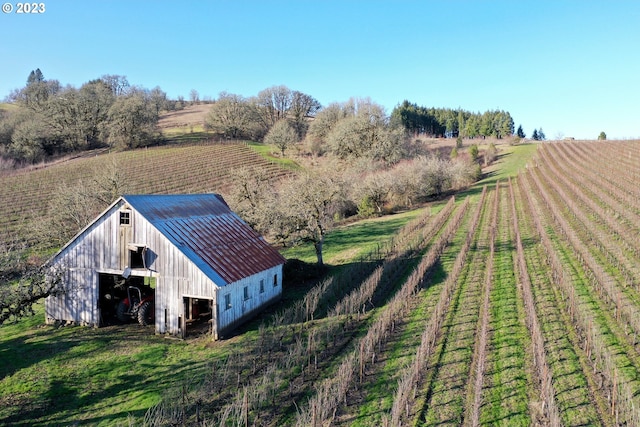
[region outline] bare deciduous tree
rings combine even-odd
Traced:
[[[278,149],[284,158],[286,149],[298,142],[297,141],[297,134],[295,129],[291,126],[287,120],[283,119],[276,122],[266,135],[264,141],[267,144],[272,145]]]
[[[118,96],[122,96],[128,93],[130,86],[126,76],[116,75],[103,75],[100,80],[104,81],[111,89],[113,95]]]
[[[63,245],[80,230],[87,225],[103,210],[118,197],[126,192],[126,178],[114,158],[107,160],[105,167],[96,172],[91,178],[74,182],[61,182],[52,196],[49,202],[46,216],[37,217],[30,225],[30,231],[42,249],[49,249]]]
[[[190,100],[191,104],[198,104],[200,100],[199,94],[197,90],[195,89],[191,89],[189,97],[190,97]]]
[[[107,123],[105,123],[104,132],[107,136],[108,141],[113,145],[125,148],[135,148],[149,144],[159,138],[159,132],[157,128],[158,117],[155,108],[150,101],[148,96],[144,92],[139,91],[130,91],[126,96],[118,97],[109,110]]]
[[[311,96],[298,91],[292,91],[292,101],[290,110],[289,119],[296,130],[299,138],[303,138],[306,134],[308,127],[308,119],[315,117],[317,112],[321,109],[321,103]]]
[[[263,127],[265,134],[279,120],[286,118],[288,112],[291,106],[292,101],[291,96],[291,90],[283,85],[271,87],[260,91],[253,101],[259,121]]]
[[[341,185],[335,178],[328,176],[314,176],[307,173],[298,178],[289,180],[282,186],[279,196],[279,221],[278,225],[283,236],[287,236],[288,242],[310,242],[314,245],[318,265],[323,265],[323,246],[325,236],[333,224],[334,204],[339,200],[342,193]]]
[[[23,317],[33,314],[33,305],[44,297],[64,291],[60,272],[51,270],[47,267],[30,264],[22,260],[20,255],[25,250],[4,245],[0,249],[0,326],[8,321],[17,320]]]
[[[308,137],[318,139],[324,141],[327,136],[338,122],[350,115],[349,111],[346,109],[344,104],[336,103],[332,103],[318,113],[312,123],[310,124],[308,132]]]
[[[237,176],[235,193],[232,198],[235,210],[251,225],[282,244],[293,245],[304,242],[310,242],[314,245],[318,264],[323,266],[323,246],[325,236],[333,224],[337,206],[342,198],[342,185],[336,178],[326,175],[317,175],[305,174],[287,179],[274,188],[273,184],[262,178],[259,172],[249,169],[241,169],[235,172]]]
[[[355,189],[356,195],[358,202],[358,213],[362,216],[370,216],[374,214],[382,214],[384,205],[388,202],[393,186],[393,177],[391,171],[381,171],[367,175],[356,182]]]
[[[235,185],[229,201],[235,211],[253,228],[264,234],[270,234],[271,214],[275,205],[276,194],[273,189],[273,185],[264,169],[259,167],[243,167],[230,171]]]
[[[225,137],[233,139],[247,137],[253,137],[257,135],[255,112],[253,107],[248,100],[239,95],[222,92],[219,96],[218,100],[213,104],[205,120],[205,128]]]

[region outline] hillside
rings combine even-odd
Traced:
[[[228,405],[230,412],[242,406],[243,397],[237,394],[238,381],[252,393],[259,386],[271,402],[282,402],[276,405],[265,402],[255,406],[254,397],[250,398],[252,420],[260,419],[264,425],[291,425],[295,423],[296,406],[307,409],[307,401],[324,377],[333,378],[341,364],[350,358],[350,350],[378,316],[395,310],[391,298],[397,294],[413,306],[399,317],[393,346],[386,346],[381,362],[367,370],[365,394],[351,396],[340,425],[349,423],[349,414],[361,407],[361,425],[381,425],[376,395],[380,394],[385,412],[393,398],[393,390],[379,389],[378,382],[393,388],[401,365],[407,360],[415,345],[402,336],[419,336],[419,326],[427,317],[428,309],[413,305],[417,300],[432,301],[444,278],[437,267],[431,287],[408,297],[403,281],[417,265],[419,253],[432,260],[424,250],[438,241],[437,247],[446,241],[439,236],[464,233],[464,225],[473,204],[459,207],[450,202],[434,204],[429,208],[357,223],[340,228],[326,238],[327,258],[337,266],[331,271],[335,279],[328,288],[324,281],[311,291],[307,285],[288,281],[283,302],[242,329],[235,337],[212,343],[205,337],[175,342],[152,334],[150,330],[131,325],[96,329],[69,327],[61,328],[41,327],[43,312],[16,324],[3,326],[0,335],[0,410],[0,421],[28,425],[70,424],[75,422],[95,425],[140,424],[148,409],[163,400],[165,410],[148,412],[147,421],[163,413],[188,411],[192,425],[194,410]],[[515,147],[497,163],[505,168],[531,154],[531,147]],[[353,297],[367,288],[374,293],[366,310],[357,316],[341,314],[351,312],[358,303]],[[456,238],[443,256],[442,269],[449,270],[452,258],[460,249],[460,239]],[[299,318],[298,308],[312,303],[314,320],[307,323]],[[366,278],[380,265],[384,274],[380,283]],[[220,417],[206,409],[208,421]],[[313,355],[307,356],[308,344],[313,344]],[[163,426],[172,422],[158,419]],[[175,403],[181,408],[166,408]],[[371,382],[379,375],[380,381]]]
[[[399,425],[640,425],[640,350],[637,338],[640,334],[640,245],[635,237],[640,229],[640,205],[635,197],[640,178],[635,171],[640,159],[640,141],[610,142],[571,142],[501,147],[498,161],[485,171],[485,179],[456,196],[420,209],[337,227],[325,240],[329,275],[315,284],[303,263],[285,284],[283,301],[223,341],[212,342],[205,336],[174,342],[134,325],[101,328],[41,327],[43,313],[2,328],[0,360],[0,422],[35,425],[80,423],[106,425],[144,422],[149,425],[200,424],[203,418],[215,426],[248,421],[249,425],[351,425],[362,426]],[[80,159],[33,172],[40,173],[73,164],[98,167],[95,159],[117,159],[132,175],[131,182],[154,186],[158,192],[178,191],[173,187],[200,189],[217,181],[224,189],[225,175],[202,173],[218,158],[231,158],[273,168],[273,174],[285,173],[245,144],[204,144],[183,148],[173,146]],[[309,246],[285,249],[285,257],[313,261],[313,249]]]
[[[105,154],[96,154],[92,157],[80,157],[34,170],[21,170],[0,176],[0,241],[8,242],[14,239],[28,238],[31,221],[46,213],[49,202],[61,184],[73,185],[94,179],[97,173],[115,165],[124,176],[126,193],[151,193],[155,194],[215,192],[225,194],[230,188],[230,171],[241,166],[254,166],[266,169],[272,177],[287,174],[286,170],[257,153],[244,143],[234,143],[220,144],[207,142],[198,144],[173,145]]]
[[[211,108],[211,104],[200,104],[196,105],[190,105],[181,110],[166,112],[162,114],[159,120],[158,125],[162,131],[174,134],[181,132],[186,133],[193,131],[201,131],[204,126],[204,121],[207,114]]]
[[[635,237],[640,227],[640,206],[634,194],[640,182],[634,166],[640,162],[640,141],[621,142],[568,142],[513,147],[503,153],[489,177],[464,194],[414,211],[340,227],[326,238],[327,258],[333,261],[329,279],[309,284],[288,280],[283,301],[228,339],[212,343],[205,337],[173,342],[134,325],[98,329],[38,327],[44,314],[2,327],[0,361],[0,422],[30,425],[82,423],[104,425],[146,422],[151,425],[196,424],[204,417],[216,426],[247,419],[250,425],[461,425],[469,422],[481,425],[639,425],[640,355],[637,338],[640,334],[640,245]],[[287,250],[287,256],[308,257],[302,248]],[[525,169],[520,167],[536,148],[535,156]]]

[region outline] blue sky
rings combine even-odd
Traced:
[[[130,83],[150,88],[159,86],[171,97],[188,96],[191,89],[215,99],[222,90],[251,97],[269,86],[282,84],[316,97],[323,105],[353,97],[368,97],[390,110],[405,99],[423,106],[461,108],[473,111],[508,110],[529,136],[534,128],[542,128],[549,139],[560,135],[593,139],[603,130],[611,138],[640,138],[640,1],[458,1],[274,1],[77,1],[45,0],[45,13],[36,15],[21,15],[13,13],[0,13],[0,100],[16,88],[23,87],[30,71],[40,67],[45,77],[78,87],[83,83],[106,74],[126,75]]]

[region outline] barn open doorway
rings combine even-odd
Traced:
[[[118,318],[118,310],[121,303],[127,299],[134,293],[136,298],[141,300],[151,298],[154,293],[155,285],[155,279],[153,278],[138,276],[130,276],[126,278],[119,274],[99,273],[99,294],[98,305],[100,326],[106,326],[123,323],[121,312]]]
[[[205,334],[212,334],[212,325],[213,299],[189,297],[183,297],[184,309],[184,318],[183,337],[190,337],[199,336]]]

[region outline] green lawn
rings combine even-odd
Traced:
[[[266,145],[262,143],[254,142],[247,142],[248,146],[257,153],[264,157],[266,159],[277,164],[282,167],[292,170],[299,170],[302,168],[295,161],[289,158],[285,157],[281,157],[273,154],[273,147]]]
[[[17,105],[9,103],[0,103],[0,111],[11,111],[15,110],[19,108]]]
[[[533,157],[538,147],[539,143],[528,143],[516,145],[498,145],[498,158],[494,163],[487,167],[483,168],[483,178],[477,182],[468,189],[459,193],[459,200],[463,200],[466,195],[476,196],[480,195],[484,186],[493,187],[497,181],[505,182],[509,177],[513,178],[517,176],[519,171],[525,168]]]
[[[177,341],[154,335],[151,328],[144,328],[136,325],[116,326],[97,329],[86,327],[41,327],[44,309],[39,305],[36,315],[14,324],[2,326],[0,330],[0,424],[32,426],[81,424],[100,425],[126,424],[130,415],[139,419],[149,407],[157,403],[166,389],[202,377],[207,366],[223,354],[207,349],[205,341]]]
[[[331,265],[338,265],[358,258],[375,249],[377,245],[386,242],[403,226],[419,214],[421,209],[420,209],[374,219],[369,219],[339,227],[326,236],[323,248],[323,254],[324,262]],[[287,258],[295,258],[312,263],[318,261],[312,244],[307,244],[286,249],[281,252]]]
[[[499,146],[498,157],[497,161],[485,170],[485,177],[475,185],[481,188],[486,184],[492,185],[499,181],[504,181],[511,177],[517,176],[518,172],[523,169],[526,165],[533,157],[538,147],[538,143],[527,143],[523,144],[510,146],[506,145]]]

